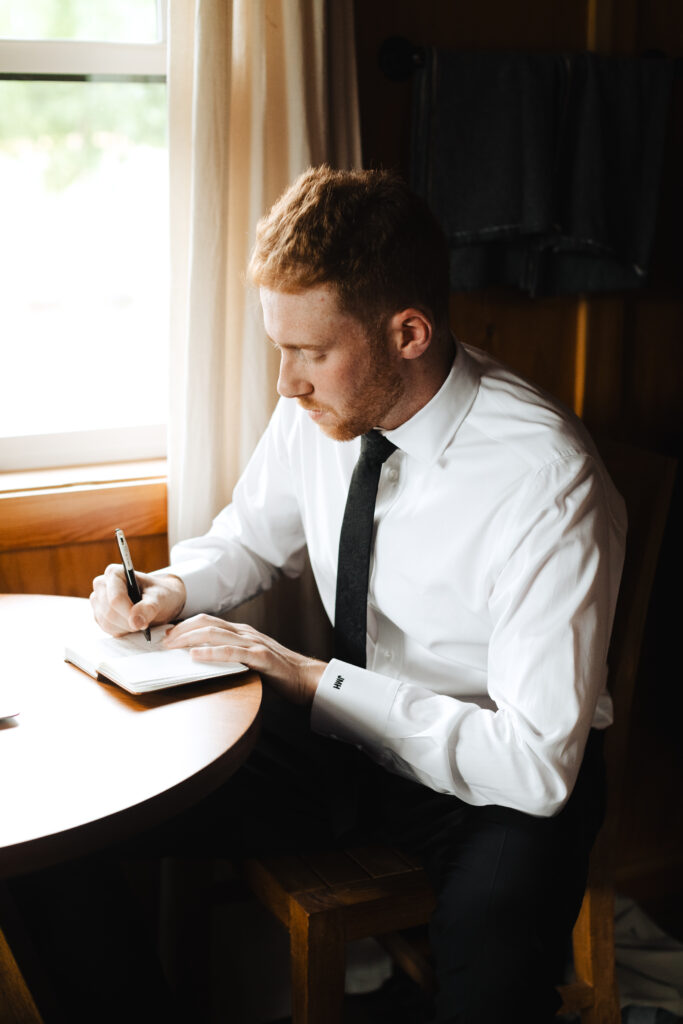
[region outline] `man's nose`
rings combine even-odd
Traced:
[[[296,358],[292,355],[283,352],[281,355],[279,375],[277,385],[277,390],[280,395],[287,398],[295,398],[310,394],[313,389],[312,385],[301,372],[301,368],[297,364]]]

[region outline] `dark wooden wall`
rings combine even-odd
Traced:
[[[674,86],[653,261],[647,286],[637,292],[608,294],[589,298],[532,299],[511,290],[485,290],[452,296],[452,325],[459,338],[488,350],[573,406],[592,430],[681,458],[683,433],[683,302],[680,290],[680,241],[683,234],[683,98],[680,74]],[[384,39],[398,34],[415,44],[462,50],[565,52],[589,50],[605,54],[639,55],[653,49],[674,58],[683,56],[683,5],[661,0],[566,0],[549,3],[545,0],[478,0],[474,3],[439,0],[356,0],[356,24],[364,163],[409,172],[411,82],[392,82],[381,73],[376,55]],[[683,820],[678,806],[683,785],[683,692],[679,648],[681,544],[672,525],[680,519],[681,495],[678,484],[649,616],[636,701],[620,848],[619,879],[621,888],[642,901],[666,926],[683,936]]]

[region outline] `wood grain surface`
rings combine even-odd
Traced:
[[[128,836],[190,806],[230,776],[247,755],[257,737],[262,685],[254,672],[135,697],[111,684],[95,680],[62,660],[66,635],[92,614],[86,599],[47,596],[0,595],[0,692],[11,692],[6,710],[20,710],[15,718],[0,719],[0,777],[2,781],[2,813],[0,817],[0,877],[7,877],[84,853]]]

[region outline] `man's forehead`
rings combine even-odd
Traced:
[[[303,337],[306,347],[328,346],[340,339],[340,335],[364,333],[363,327],[350,313],[340,310],[336,293],[330,286],[324,285],[295,292],[288,292],[261,287],[260,294],[266,331],[271,340],[280,347],[303,347]]]
[[[329,285],[323,284],[297,290],[272,289],[264,287],[260,287],[260,298],[264,311],[302,311],[308,309],[341,314],[336,290]]]

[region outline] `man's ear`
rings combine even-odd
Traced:
[[[431,342],[433,335],[433,326],[428,316],[421,310],[414,308],[407,308],[391,316],[389,324],[389,333],[400,356],[405,359],[415,359],[424,354]]]

